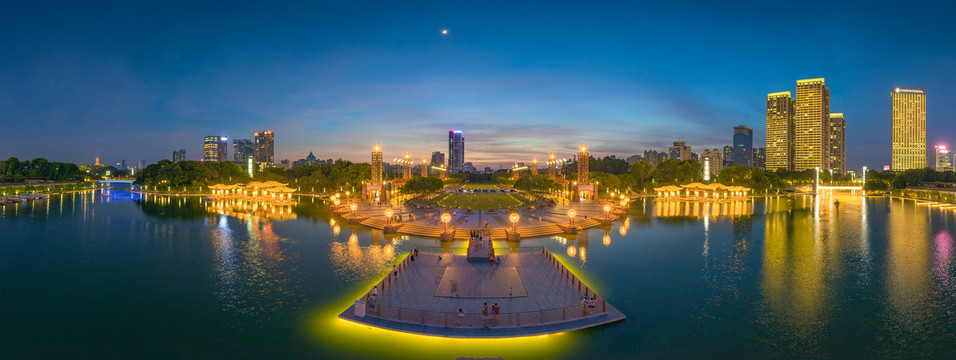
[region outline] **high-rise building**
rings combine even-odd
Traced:
[[[830,144],[830,168],[834,174],[844,175],[846,171],[846,144],[845,139],[846,125],[843,113],[831,113],[829,122],[830,130],[829,140]]]
[[[438,151],[436,151],[431,154],[431,159],[430,166],[443,167],[445,164],[445,155]]]
[[[829,120],[829,90],[825,85],[825,78],[797,80],[794,119],[794,170],[800,171],[819,167],[821,171],[830,169]]]
[[[721,150],[715,148],[711,150],[705,150],[700,156],[700,160],[703,166],[703,180],[708,181],[715,179],[722,169],[722,163],[723,163]]]
[[[724,167],[727,167],[734,164],[733,157],[734,159],[734,147],[729,145],[727,145],[722,148],[723,152],[724,150],[724,154],[723,158],[721,158],[724,162]]]
[[[233,161],[241,163],[244,165],[247,163],[248,159],[254,156],[255,150],[252,140],[246,139],[233,139],[233,155],[234,153]]]
[[[172,161],[175,162],[182,161],[186,160],[185,150],[183,149],[178,149],[180,150],[173,151],[172,154]]]
[[[766,163],[767,165],[767,148],[754,148],[754,157],[753,166],[761,170],[767,170]]]
[[[227,138],[223,136],[207,136],[204,138],[203,157],[204,161],[220,162],[227,161]]]
[[[274,136],[273,131],[265,131],[254,133],[254,161],[265,166],[270,166],[274,164]]]
[[[954,170],[951,156],[950,151],[945,145],[934,146],[935,154],[935,170],[940,172],[945,171],[950,171]]]
[[[684,141],[675,141],[672,146],[668,148],[669,159],[684,160],[689,160],[692,158],[691,151],[691,146],[687,146]]]
[[[464,155],[465,147],[463,135],[461,131],[454,130],[449,132],[448,147],[448,172],[453,173],[464,172]]]
[[[791,92],[773,92],[767,95],[766,122],[766,168],[772,170],[783,168],[788,170],[793,168],[794,103],[791,97]]]
[[[892,171],[902,171],[910,169],[920,169],[926,167],[927,160],[926,151],[926,90],[919,88],[909,88],[895,87],[891,93],[892,111]]]
[[[753,130],[749,127],[742,125],[734,126],[733,141],[733,165],[753,166]]]

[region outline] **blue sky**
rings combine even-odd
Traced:
[[[629,156],[647,149],[664,149],[672,140],[685,140],[696,151],[731,144],[733,125],[744,124],[755,128],[755,146],[762,146],[765,133],[765,97],[768,92],[794,91],[796,79],[824,77],[831,90],[831,112],[845,112],[846,119],[849,168],[890,164],[889,92],[893,86],[928,88],[928,143],[956,144],[956,109],[945,105],[956,96],[956,50],[952,44],[956,30],[948,17],[956,7],[946,2],[735,2],[601,3],[525,2],[173,2],[123,2],[28,2],[10,5],[0,16],[0,116],[6,136],[0,143],[0,156],[89,163],[98,155],[106,162],[164,159],[175,149],[185,148],[189,159],[198,159],[205,134],[251,139],[253,132],[267,129],[276,132],[276,159],[298,160],[313,150],[318,157],[367,161],[372,142],[382,142],[387,159],[408,151],[420,159],[435,151],[447,152],[447,131],[461,129],[466,137],[466,159],[484,167],[545,157],[551,150],[567,158],[582,141],[597,155]]]

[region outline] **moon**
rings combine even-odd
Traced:
[[[446,35],[448,34],[448,30],[446,29],[442,29],[441,32],[442,35]]]

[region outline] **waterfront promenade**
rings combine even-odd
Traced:
[[[376,327],[403,332],[446,337],[477,338],[492,338],[542,335],[570,331],[625,320],[624,315],[583,283],[549,252],[540,247],[523,249],[530,252],[500,255],[501,264],[491,264],[487,261],[468,261],[466,255],[421,252],[413,261],[407,256],[397,267],[376,284],[378,294],[373,297],[371,289],[338,317],[345,320]],[[583,296],[594,298],[593,307],[580,305]],[[365,306],[365,316],[356,315],[355,306]],[[492,307],[495,303],[500,306],[500,314],[494,317]],[[488,305],[490,315],[483,315],[484,304]],[[366,306],[365,302],[370,300],[375,306]],[[458,310],[463,309],[463,315],[459,316]]]

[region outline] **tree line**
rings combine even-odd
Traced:
[[[19,161],[16,157],[11,157],[6,160],[0,160],[0,174],[4,177],[44,177],[51,181],[78,181],[83,180],[84,176],[77,165],[71,163],[51,162],[43,158],[36,158],[32,160]]]

